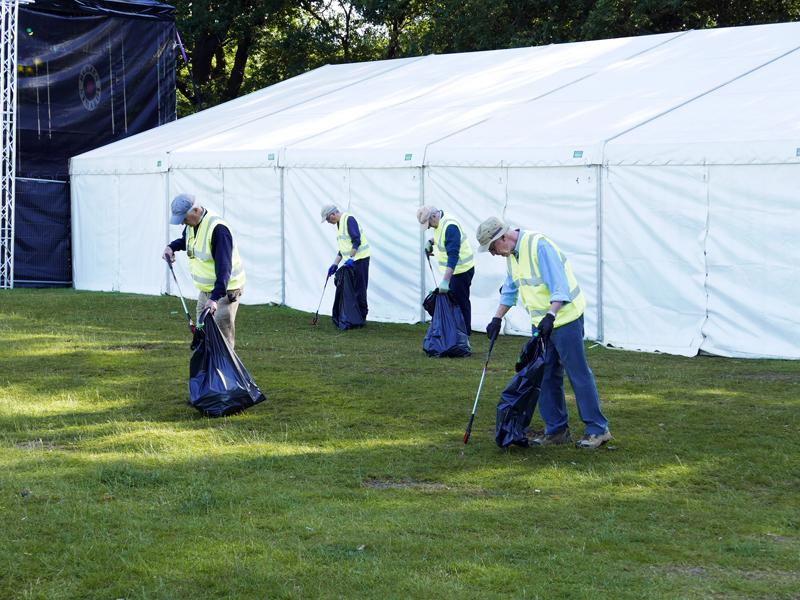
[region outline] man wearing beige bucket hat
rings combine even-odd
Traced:
[[[468,336],[471,332],[471,316],[470,287],[475,272],[473,252],[467,235],[457,220],[450,215],[445,215],[444,211],[432,206],[426,205],[419,208],[416,215],[422,230],[433,229],[433,237],[427,241],[425,251],[428,256],[434,255],[444,275],[438,287],[440,293],[450,292],[463,315]]]
[[[499,334],[503,316],[516,304],[518,295],[531,317],[533,334],[547,340],[547,351],[539,398],[540,411],[546,427],[544,434],[533,439],[534,444],[543,446],[569,443],[571,439],[563,383],[563,375],[565,370],[573,387],[580,416],[585,425],[585,434],[577,443],[577,447],[595,449],[612,439],[606,418],[602,413],[595,380],[587,361],[583,342],[585,298],[576,280],[569,260],[553,241],[544,235],[533,231],[511,228],[499,218],[491,217],[480,223],[476,235],[480,251],[507,258],[508,272],[506,280],[500,291],[501,297],[495,316],[487,327],[487,334],[491,340]],[[517,362],[517,371],[521,370],[533,357],[523,350]],[[526,344],[525,348],[532,348],[535,344]]]
[[[356,294],[358,305],[362,316],[365,320],[368,312],[367,293],[371,249],[361,224],[356,217],[348,212],[341,212],[335,204],[328,204],[322,207],[320,214],[322,221],[334,225],[337,229],[337,240],[338,252],[328,271],[328,277],[332,276],[337,270],[341,261],[345,259],[345,265],[355,269],[357,287]]]

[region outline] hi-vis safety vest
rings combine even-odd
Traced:
[[[447,217],[441,218],[438,226],[434,231],[434,252],[442,270],[447,269],[448,257],[445,244],[445,232],[448,226],[455,225],[457,228],[461,237],[461,242],[458,259],[454,271],[455,275],[465,272],[474,267],[474,256],[467,237],[464,233],[460,225],[455,219]]]
[[[584,313],[586,303],[585,298],[578,284],[569,261],[554,242],[540,233],[520,230],[519,259],[512,254],[507,259],[509,272],[518,288],[522,302],[529,313],[533,325],[537,326],[549,309],[551,292],[542,280],[537,250],[540,239],[550,243],[558,254],[564,267],[569,287],[570,302],[563,305],[557,314],[553,327],[559,327],[576,320]]]
[[[197,228],[188,225],[186,229],[187,233],[186,246],[191,275],[197,288],[204,292],[211,292],[214,288],[216,280],[215,263],[211,253],[211,241],[214,228],[221,224],[229,229],[233,241],[231,274],[227,286],[227,290],[240,289],[245,283],[245,273],[240,258],[237,245],[230,226],[219,216],[207,211]]]
[[[371,256],[370,247],[363,228],[358,220],[349,213],[346,212],[341,214],[340,219],[337,224],[337,239],[338,249],[343,258],[346,259],[350,257],[350,253],[353,248],[352,241],[347,228],[347,221],[350,216],[356,219],[356,223],[359,228],[361,243],[356,253],[353,257],[354,260],[360,260]]]

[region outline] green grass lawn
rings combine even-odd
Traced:
[[[570,447],[500,450],[493,444],[495,404],[510,376],[522,338],[502,337],[494,350],[469,446],[461,442],[489,344],[484,335],[473,335],[474,356],[466,359],[428,359],[421,350],[425,327],[369,323],[366,329],[339,333],[326,317],[312,329],[309,315],[281,307],[242,306],[237,319],[237,351],[269,400],[238,416],[207,420],[186,404],[190,337],[177,298],[42,290],[0,291],[0,598],[83,599],[332,598],[799,598],[800,590],[800,362],[675,357],[609,350],[586,344],[614,438],[611,448],[591,452]],[[583,430],[570,395],[572,434]]]

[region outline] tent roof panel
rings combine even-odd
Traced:
[[[352,91],[370,98],[369,110],[341,118],[343,111],[335,109],[339,103],[333,95],[320,99],[321,104],[329,103],[327,128],[320,128],[316,135],[300,135],[292,142],[286,142],[285,165],[330,164],[339,165],[345,156],[356,165],[371,166],[377,159],[383,166],[387,153],[374,153],[370,149],[385,149],[405,163],[409,148],[423,148],[428,143],[485,119],[491,114],[511,105],[526,102],[592,75],[596,70],[615,61],[635,55],[672,38],[678,34],[665,34],[646,38],[631,38],[507,51],[428,57],[425,61],[368,82]],[[397,92],[399,82],[387,80],[409,76],[413,86],[404,99]],[[419,79],[409,72],[416,69],[434,73]],[[305,114],[312,106],[306,105],[296,110]],[[207,139],[206,144],[210,147],[218,143]],[[381,107],[381,93],[386,100]],[[294,109],[283,114],[294,114]]]
[[[375,76],[421,59],[411,58],[371,63],[359,63],[323,67],[184,118],[80,155],[74,158],[81,160],[114,155],[123,156],[150,153],[155,150],[170,151],[193,140],[202,139],[217,132],[224,131],[240,125],[252,129],[258,120],[296,105]]]
[[[606,150],[607,161],[612,164],[636,163],[645,164],[689,164],[719,163],[728,164],[762,162],[800,162],[800,76],[800,50],[797,50],[693,102],[683,106],[656,120],[641,126],[610,142]]]
[[[509,148],[520,149],[554,147],[553,164],[562,164],[564,147],[595,147],[619,135],[737,79],[744,74],[796,48],[800,41],[800,23],[775,26],[775,32],[766,26],[692,32],[648,53],[612,64],[591,77],[532,102],[509,108],[478,125],[431,145],[426,154],[426,165],[462,164],[465,153],[471,151],[478,165],[482,159],[487,165],[518,164],[507,157]],[[740,50],[735,60],[719,58],[732,46]],[[514,151],[515,157],[524,156],[524,152]],[[602,161],[602,151],[593,156]],[[687,53],[685,46],[693,50]]]
[[[793,131],[792,111],[797,104],[786,85],[797,87],[796,63],[778,59],[800,46],[800,23],[696,31],[505,50],[445,55],[324,67],[230,102],[74,158],[73,169],[97,172],[91,161],[101,157],[103,166],[118,172],[132,156],[172,155],[183,162],[193,156],[205,165],[212,153],[238,153],[233,162],[274,164],[264,153],[278,155],[282,165],[345,165],[356,166],[416,164],[423,156],[426,164],[559,164],[603,160],[605,143],[643,128],[673,115],[691,114],[685,106],[705,106],[707,96],[728,103],[745,102],[754,112],[760,102],[778,109],[782,98],[793,104],[754,119],[767,131]],[[738,124],[706,107],[706,121],[722,118],[729,128],[746,131],[750,122]],[[754,85],[770,91],[770,97],[753,96]]]

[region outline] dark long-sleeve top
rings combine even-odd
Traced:
[[[445,247],[448,259],[447,262],[447,268],[455,269],[459,259],[461,244],[461,235],[458,227],[454,224],[450,224],[445,231]]]
[[[355,218],[350,215],[347,220],[347,228],[349,236],[350,236],[353,248],[358,249],[361,244],[361,240],[360,231],[357,222]],[[340,257],[342,252],[339,252]]]
[[[219,223],[213,230],[211,240],[211,253],[214,260],[216,277],[215,285],[210,295],[210,299],[216,301],[226,295],[228,282],[232,271],[232,236],[229,228]],[[186,250],[187,226],[185,226],[181,237],[173,241],[169,245],[173,252]]]

